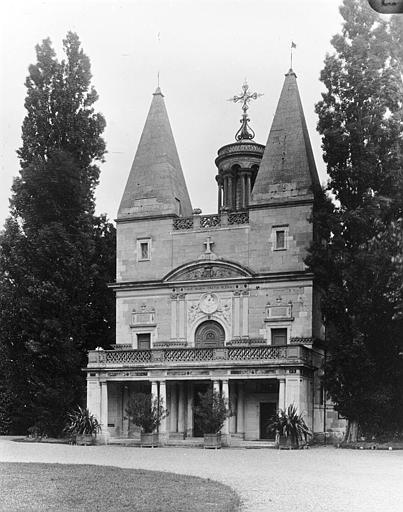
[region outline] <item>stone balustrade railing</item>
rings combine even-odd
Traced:
[[[247,211],[231,212],[221,212],[220,214],[210,215],[195,215],[192,217],[184,217],[173,219],[173,230],[184,230],[207,229],[238,225],[247,224],[249,223],[249,215]]]
[[[89,368],[102,367],[125,366],[129,367],[155,365],[174,365],[185,363],[228,362],[284,361],[299,364],[312,364],[312,351],[302,345],[272,346],[245,346],[206,348],[171,348],[144,350],[97,350],[89,352]]]

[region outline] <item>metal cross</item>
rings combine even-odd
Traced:
[[[249,103],[252,99],[255,100],[259,97],[263,95],[262,93],[255,93],[257,92],[251,93],[247,91],[249,91],[249,87],[246,81],[245,79],[243,86],[242,84],[242,88],[243,92],[239,95],[235,95],[231,98],[227,100],[235,103],[239,102],[243,102],[242,109],[245,116],[249,107]]]
[[[211,247],[214,243],[211,239],[211,237],[209,236],[204,243],[204,244],[206,247],[205,253],[207,254],[211,254],[212,252]]]

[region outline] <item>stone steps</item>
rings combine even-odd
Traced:
[[[262,449],[275,448],[275,443],[271,440],[262,440],[248,441],[235,437],[231,437],[229,447],[234,448],[254,449],[258,448]],[[178,439],[169,439],[164,446],[173,447],[190,448],[203,447],[204,443],[204,439],[201,437],[192,437],[194,438]],[[107,444],[114,445],[140,447],[140,440],[131,438],[110,438]]]

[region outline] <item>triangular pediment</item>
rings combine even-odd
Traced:
[[[252,272],[248,269],[235,263],[219,260],[221,261],[216,260],[212,261],[202,261],[192,262],[181,266],[168,273],[163,280],[164,282],[181,281],[197,281],[216,280],[252,277]]]

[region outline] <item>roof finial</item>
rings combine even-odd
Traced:
[[[227,101],[231,101],[235,103],[242,102],[242,109],[243,113],[240,121],[241,123],[241,128],[236,132],[235,139],[239,141],[244,140],[252,140],[255,135],[254,131],[251,129],[248,123],[250,120],[247,115],[247,111],[249,107],[249,103],[252,99],[255,100],[264,94],[253,92],[255,93],[249,93],[249,87],[245,78],[242,88],[242,92],[239,96],[235,95]]]
[[[290,55],[290,71],[294,70],[293,69],[293,49],[297,47],[295,43],[292,40],[291,44]]]

